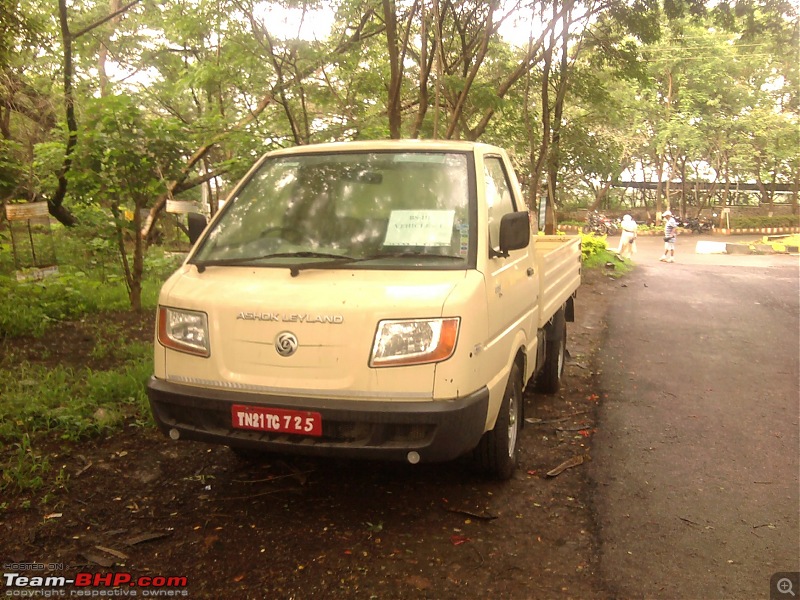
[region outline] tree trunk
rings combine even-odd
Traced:
[[[72,154],[77,143],[78,133],[78,127],[75,113],[73,87],[73,67],[72,42],[76,39],[123,13],[142,0],[134,0],[103,18],[93,23],[76,33],[70,33],[66,0],[58,0],[58,9],[61,34],[62,38],[64,63],[63,68],[64,98],[68,135],[62,165],[57,175],[57,187],[52,198],[48,200],[48,208],[51,215],[64,225],[71,226],[76,224],[77,220],[63,204],[66,196],[68,185],[67,177],[72,165]]]
[[[552,142],[549,155],[548,166],[548,187],[547,202],[545,214],[545,234],[556,234],[556,221],[555,208],[557,196],[557,182],[560,163],[560,138],[562,117],[567,87],[568,73],[568,59],[569,17],[572,9],[567,9],[562,14],[562,31],[561,52],[559,84],[556,96],[552,129]]]
[[[657,182],[654,209],[657,214],[663,212],[662,206],[663,184],[663,170],[664,172],[663,163],[664,161],[662,157],[656,153],[655,159],[656,165]]]
[[[420,38],[419,77],[419,104],[417,114],[410,137],[415,139],[418,138],[429,106],[429,91],[428,87],[430,74],[436,54],[436,37],[434,33],[433,49],[429,57],[428,53],[429,25],[429,17],[426,11],[426,3],[424,0],[421,4],[420,23],[421,21]]]
[[[73,70],[72,53],[72,45],[73,37],[69,30],[66,0],[58,0],[59,18],[63,49],[63,78],[66,119],[68,134],[62,165],[57,175],[57,186],[52,198],[48,200],[48,208],[51,215],[66,226],[73,226],[78,222],[71,213],[63,204],[67,192],[68,182],[67,176],[71,168],[72,162],[72,154],[77,141],[77,123],[75,115],[72,85]]]
[[[134,241],[133,264],[131,271],[128,273],[129,281],[128,292],[131,309],[136,312],[140,312],[142,308],[141,301],[143,274],[143,269],[144,239],[141,233],[141,213],[146,204],[146,199],[136,198],[133,221],[134,225]]]
[[[396,7],[393,0],[383,0],[382,4],[386,29],[389,62],[390,66],[390,77],[387,102],[387,114],[391,139],[401,139],[402,118],[400,102],[400,96],[402,80],[403,66],[401,62],[398,44]]]
[[[459,136],[457,134],[462,116],[462,112],[472,85],[483,62],[487,53],[490,40],[494,31],[493,22],[493,16],[499,4],[499,0],[490,0],[488,3],[488,12],[484,24],[484,32],[481,44],[476,54],[473,58],[473,64],[466,75],[463,87],[455,103],[448,128],[445,134],[446,139],[452,139]],[[470,139],[476,139],[479,133],[470,133]],[[467,63],[466,57],[463,57],[465,68]]]
[[[552,51],[554,40],[554,36],[551,28],[551,36],[550,43],[545,50],[543,56],[543,70],[541,84],[541,118],[542,134],[539,151],[533,170],[531,180],[531,187],[538,194],[541,176],[547,156],[549,152],[549,146],[551,138],[551,127],[549,97],[549,83],[552,61]]]

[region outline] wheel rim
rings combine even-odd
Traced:
[[[517,426],[518,410],[516,394],[512,392],[509,397],[508,418],[508,449],[509,457],[513,457],[515,453],[516,442],[518,430]]]

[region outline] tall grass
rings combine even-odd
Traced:
[[[17,282],[9,244],[0,237],[0,337],[42,336],[53,321],[77,319],[96,312],[130,309],[128,295],[117,256],[107,245],[99,246],[94,239],[87,242],[78,235],[61,227],[55,229],[53,234],[59,265],[59,273],[38,281]],[[143,282],[142,303],[145,310],[154,310],[161,284],[180,263],[181,258],[165,252],[154,246],[149,250],[145,260],[145,277]]]

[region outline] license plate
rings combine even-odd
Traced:
[[[320,413],[308,411],[299,411],[274,408],[232,405],[232,427],[242,429],[312,436],[322,436],[322,419]]]

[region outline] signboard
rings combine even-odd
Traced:
[[[182,214],[199,213],[201,212],[194,201],[186,201],[170,200],[168,199],[166,203],[166,212],[174,214]]]
[[[17,279],[21,281],[33,279],[40,279],[58,272],[55,250],[50,227],[50,220],[47,202],[32,202],[29,203],[6,204],[5,211],[8,220]]]
[[[10,221],[23,221],[33,219],[39,217],[49,218],[49,214],[47,202],[32,202],[21,204],[8,204],[5,206],[6,218]]]
[[[16,277],[17,281],[27,281],[34,280],[39,281],[51,275],[54,275],[58,273],[58,265],[47,267],[40,269],[28,269],[16,272]]]
[[[384,243],[387,246],[450,246],[453,234],[453,227],[455,215],[455,210],[396,210],[391,213]]]

